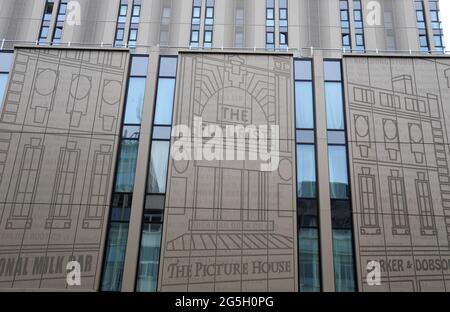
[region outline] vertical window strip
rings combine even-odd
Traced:
[[[215,0],[206,0],[205,18],[204,29],[204,40],[203,44],[204,48],[210,48],[212,47],[213,35],[213,30],[214,20],[215,10],[214,8],[215,4]]]
[[[200,32],[201,10],[201,0],[193,0],[191,26],[190,46],[194,48],[200,47],[199,46]]]
[[[348,163],[345,120],[344,100],[342,78],[341,62],[336,60],[324,61],[325,99],[326,105],[328,136],[328,149],[330,192],[332,223],[333,255],[335,279],[335,287],[336,291],[356,291],[353,244],[352,214],[348,172]]]
[[[429,43],[429,39],[427,34],[425,14],[424,5],[423,0],[415,0],[415,5],[416,15],[417,25],[419,37],[419,47],[421,52],[423,52],[428,53],[430,49]]]
[[[141,0],[134,0],[133,2],[131,14],[131,20],[128,39],[128,47],[132,48],[132,49],[136,48],[137,39],[138,35],[138,30],[140,18],[141,8]]]
[[[274,49],[275,47],[275,3],[274,5],[275,0],[266,0],[266,49]]]
[[[303,292],[316,292],[321,291],[319,235],[318,208],[316,174],[316,150],[314,128],[314,104],[312,70],[312,60],[298,60],[295,60],[295,100],[296,122],[296,156],[297,178],[297,206],[298,228],[298,250],[299,272],[299,290]]]
[[[445,52],[443,33],[442,24],[440,13],[439,1],[437,0],[430,0],[429,3],[430,7],[431,25],[432,25],[433,37],[435,46],[435,50],[442,53]]]
[[[53,33],[53,38],[52,43],[55,44],[59,44],[61,41],[63,29],[65,21],[68,0],[61,0],[59,4],[58,13],[55,27]]]
[[[236,47],[240,48],[244,47],[245,35],[245,4],[244,0],[237,0],[235,6],[235,30],[234,47]]]
[[[128,0],[121,0],[120,2],[117,21],[116,27],[116,31],[115,35],[114,44],[115,47],[124,47],[125,29],[128,10]]]
[[[45,44],[48,42],[52,16],[54,5],[55,7],[55,1],[53,0],[47,0],[44,9],[40,31],[39,33],[38,44]]]
[[[344,52],[351,52],[352,48],[351,47],[351,37],[350,26],[349,9],[348,0],[340,0],[340,14],[341,26],[342,44],[342,48]]]
[[[177,57],[169,56],[162,56],[160,59],[153,125],[151,146],[147,177],[146,193],[144,207],[143,224],[140,243],[139,260],[136,284],[136,291],[141,292],[156,292],[158,275],[161,237],[165,204],[167,175],[168,171],[172,122],[172,116],[174,101],[177,61]]]
[[[279,5],[279,36],[280,48],[285,49],[289,48],[288,47],[288,11],[287,0],[280,0]]]
[[[110,216],[102,278],[101,291],[121,291],[122,280],[126,249],[133,193],[135,172],[138,152],[142,111],[144,101],[145,87],[148,63],[148,56],[133,56],[131,60],[131,67],[128,81],[127,96],[125,105],[122,129],[114,182],[114,187],[110,212]]]
[[[356,50],[360,52],[364,52],[365,48],[365,38],[364,34],[363,15],[362,9],[361,0],[353,0],[353,10],[354,22],[355,40],[355,44]]]

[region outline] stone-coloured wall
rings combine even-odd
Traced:
[[[351,173],[356,249],[358,263],[360,291],[450,291],[450,188],[449,155],[450,85],[450,61],[445,58],[427,58],[345,57],[346,85],[351,164],[350,169]],[[366,280],[367,272],[366,265],[371,259],[381,263],[381,286],[368,286]]]
[[[14,61],[0,117],[0,288],[66,288],[66,264],[72,259],[80,261],[82,276],[80,289],[94,289],[98,281],[102,258],[102,249],[105,233],[105,222],[109,205],[122,110],[122,105],[128,67],[129,53],[125,51],[72,50],[49,48],[16,48]]]
[[[247,156],[245,161],[170,160],[159,278],[159,290],[164,291],[291,291],[297,290],[295,172],[294,113],[292,82],[292,56],[181,53],[179,58],[176,101],[174,112],[174,125],[188,125],[192,130],[194,117],[201,117],[204,124],[218,124],[223,128],[227,125],[280,125],[280,162],[277,170],[266,172],[260,170],[261,161],[251,161]],[[256,147],[246,142],[246,150]],[[232,110],[236,113],[232,116],[223,112]]]

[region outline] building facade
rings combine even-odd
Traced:
[[[438,0],[14,0],[0,0],[0,290],[6,290],[177,291],[362,291],[450,291],[450,127],[450,59],[445,54]]]

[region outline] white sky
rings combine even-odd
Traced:
[[[443,24],[444,34],[445,46],[447,51],[450,51],[450,0],[440,0],[440,4],[441,16]]]

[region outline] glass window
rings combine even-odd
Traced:
[[[125,114],[124,123],[127,124],[140,124],[142,117],[142,110],[144,101],[145,91],[145,87],[146,79],[138,77],[130,77],[129,80],[128,92],[127,97]]]
[[[132,59],[130,75],[133,76],[146,76],[147,74],[148,61],[148,57],[144,56],[133,56]]]
[[[361,46],[365,45],[364,44],[364,39],[363,35],[355,35],[356,39],[356,45]]]
[[[342,43],[344,47],[349,47],[350,45],[350,35],[346,34],[342,36]]]
[[[312,79],[311,68],[311,61],[303,61],[297,60],[299,61],[295,61],[295,79],[298,80],[310,80]]]
[[[266,38],[267,44],[273,44],[274,42],[274,34],[273,32],[269,32],[266,34]]]
[[[145,199],[145,209],[148,210],[163,210],[165,206],[165,196],[163,195],[147,195]]]
[[[137,158],[138,148],[138,140],[123,139],[120,146],[120,151],[116,175],[115,192],[122,192],[129,193],[133,192],[135,171]]]
[[[140,5],[136,5],[133,7],[133,11],[132,15],[135,16],[139,16],[140,14],[140,9],[141,9]]]
[[[170,141],[153,141],[151,149],[151,157],[149,166],[148,183],[148,188],[147,193],[165,193],[168,163]]]
[[[331,199],[331,206],[332,228],[335,229],[352,229],[352,215],[350,201],[347,199]]]
[[[55,28],[54,39],[60,39],[62,36],[62,27],[57,27]]]
[[[325,61],[324,64],[324,77],[325,81],[341,81],[341,73],[340,62],[338,61]]]
[[[441,47],[442,45],[442,39],[440,35],[434,35],[434,40],[436,48],[437,47]]]
[[[319,236],[317,228],[300,228],[298,231],[299,269],[300,292],[320,292],[320,270],[319,247]]]
[[[315,155],[315,150],[314,145],[303,145],[299,144],[301,145],[297,145],[297,184],[298,182],[297,191],[297,197],[302,198],[316,198],[316,178]]]
[[[177,64],[177,58],[175,57],[162,57],[160,60],[159,76],[168,77],[174,77],[176,76]]]
[[[158,274],[159,260],[160,250],[161,232],[162,224],[149,224],[145,223],[143,227],[140,250],[140,255],[136,289],[140,292],[151,292],[156,291]]]
[[[170,125],[172,122],[172,113],[174,96],[175,86],[175,79],[169,78],[160,78],[158,82],[157,98],[156,103],[155,121],[155,125]]]
[[[209,7],[207,8],[206,9],[206,18],[213,18],[214,14],[214,8]]]
[[[14,54],[12,53],[4,52],[0,52],[0,72],[9,72],[11,65],[13,61]]]
[[[124,29],[117,29],[116,39],[118,40],[122,40],[124,36]]]
[[[49,30],[49,27],[45,26],[44,25],[41,29],[41,38],[47,38]]]
[[[328,131],[328,144],[333,144],[344,145],[346,144],[345,131],[341,131]]]
[[[427,37],[423,35],[419,37],[420,46],[422,47],[426,47],[428,46]]]
[[[116,221],[119,222],[123,221],[124,222],[128,222],[129,220],[131,210],[132,198],[132,194],[130,193],[115,193],[113,196],[112,200],[111,211],[111,220],[112,222]]]
[[[194,7],[193,10],[193,18],[199,18],[200,16],[200,7]]]
[[[346,146],[330,145],[328,148],[329,165],[329,169],[330,189],[331,198],[336,199],[346,199],[349,197],[348,174],[347,167],[347,163]]]
[[[333,229],[333,255],[334,263],[335,279],[335,283],[336,291],[343,292],[352,292],[356,290],[355,284],[354,269],[353,259],[352,236],[352,229]]]
[[[126,16],[127,14],[127,10],[128,6],[126,5],[121,5],[120,7],[120,11],[119,15],[122,16]]]
[[[129,40],[132,41],[136,41],[137,37],[137,30],[135,29],[131,29],[129,35]]]
[[[297,130],[296,133],[296,142],[299,143],[314,144],[315,142],[315,137],[314,130]]]
[[[6,92],[8,76],[8,74],[4,73],[0,73],[0,111],[2,106],[2,105],[5,92]]]
[[[169,126],[162,126],[164,127],[159,126],[155,126],[154,128],[153,126],[153,133],[152,137],[153,139],[157,139],[170,140],[171,136],[171,127]]]
[[[110,225],[108,239],[106,246],[106,250],[104,268],[101,289],[104,291],[121,291],[122,278],[128,234],[128,223],[120,223],[112,222]]]
[[[199,32],[197,31],[192,31],[191,36],[191,42],[198,42],[199,40]]]
[[[327,120],[327,125],[328,129],[339,130],[344,130],[344,119],[342,87],[340,82],[326,82],[325,85],[325,93]]]
[[[54,5],[55,4],[51,2],[47,2],[46,5],[45,10],[45,14],[52,14],[53,9]]]
[[[296,127],[304,129],[310,129],[314,128],[313,99],[312,82],[308,81],[296,81],[295,84],[296,111]]]
[[[210,31],[205,31],[205,36],[204,41],[207,42],[212,42],[212,32]]]

